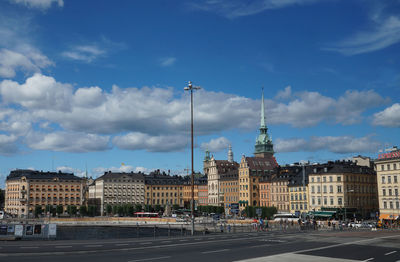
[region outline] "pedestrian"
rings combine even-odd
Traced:
[[[223,233],[223,229],[224,229],[223,225],[221,223],[220,228],[221,233]]]
[[[260,231],[263,231],[263,227],[264,223],[262,218],[260,218],[259,223],[260,227]]]
[[[269,223],[268,225],[268,220],[265,220],[265,225],[266,231],[268,231]]]
[[[228,229],[228,233],[232,232],[231,231],[231,227],[230,224],[228,224],[227,229]]]

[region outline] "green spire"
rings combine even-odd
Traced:
[[[265,117],[264,96],[263,87],[262,89],[261,110],[261,114],[260,129],[259,127],[260,133],[256,139],[255,150],[255,156],[259,156],[263,157],[267,154],[274,154],[272,141],[271,139],[268,135],[268,129],[266,125]]]

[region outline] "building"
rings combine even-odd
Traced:
[[[230,145],[228,155],[228,160],[215,160],[213,155],[210,159],[210,154],[207,149],[206,154],[203,164],[204,168],[204,173],[207,177],[208,189],[208,204],[215,206],[223,206],[224,200],[223,192],[222,192],[220,183],[222,177],[229,173],[233,172],[237,172],[239,164],[233,160],[233,155],[232,150]]]
[[[118,205],[130,204],[134,205],[138,204],[143,205],[145,201],[145,188],[144,190],[145,181],[143,173],[116,173],[109,171],[94,181],[89,187],[89,203],[99,205],[100,214],[105,214],[107,205],[113,206]]]
[[[263,176],[265,177],[261,177],[259,181],[259,193],[260,201],[259,199],[260,206],[265,207],[270,207],[272,206],[271,195],[271,188],[272,176]]]
[[[231,214],[231,205],[234,204],[235,206],[238,205],[239,199],[238,175],[238,170],[236,169],[226,173],[221,177],[220,184],[220,189],[222,193],[223,199],[223,203],[225,211],[225,214]]]
[[[83,201],[83,179],[70,173],[54,172],[48,172],[29,170],[15,170],[10,172],[6,179],[5,200],[5,211],[12,215],[20,217],[34,217],[35,207],[39,206],[44,210],[46,206],[63,206],[63,210],[65,211],[68,205],[79,207]]]
[[[201,173],[196,173],[198,174],[194,174],[193,196],[196,208],[199,204],[199,188],[200,186],[207,187],[207,177],[202,175]],[[192,190],[191,176],[189,175],[184,177],[183,197],[184,205],[187,208],[191,208]],[[204,189],[203,192],[204,194]],[[208,194],[207,197],[208,199]]]
[[[309,211],[310,211],[309,206],[308,179],[308,175],[306,171],[306,166],[297,166],[294,172],[296,173],[289,181],[288,187],[289,195],[289,203],[290,213],[300,215],[304,218]]]
[[[259,181],[264,181],[266,177],[272,176],[274,168],[278,167],[274,154],[272,141],[268,135],[268,130],[265,119],[264,99],[264,95],[262,92],[261,109],[261,118],[259,131],[260,131],[255,144],[255,148],[254,157],[250,157],[242,156],[239,168],[239,207],[241,211],[247,206],[260,206],[260,196]]]
[[[145,176],[145,204],[153,206],[158,205],[163,207],[167,205],[171,206],[173,205],[177,205],[180,207],[184,207],[184,181],[183,177],[177,176],[171,176],[159,170],[156,170]]]
[[[206,183],[204,184],[200,184],[198,187],[198,205],[200,206],[204,206],[208,205],[208,184]]]
[[[376,176],[374,169],[366,166],[360,166],[350,161],[336,161],[323,164],[310,165],[306,168],[309,178],[309,200],[310,198],[309,208],[314,211],[318,210],[335,211],[341,218],[348,217],[369,218],[372,214],[374,218],[378,206]]]
[[[377,173],[377,182],[378,190],[379,208],[380,218],[389,220],[398,219],[400,215],[400,198],[399,194],[400,182],[400,150],[395,147],[390,152],[381,154],[378,155],[378,159],[375,160],[375,165]]]
[[[271,179],[270,194],[270,199],[271,205],[277,208],[278,212],[282,213],[286,213],[290,211],[289,198],[289,191],[288,187],[289,181],[293,176],[294,174],[290,172],[287,171],[289,170],[281,170],[277,169],[279,170],[277,175],[272,177]]]

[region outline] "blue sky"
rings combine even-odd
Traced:
[[[195,155],[195,170],[201,170],[204,149],[208,148],[217,159],[226,159],[228,145],[232,144],[235,160],[239,161],[242,154],[252,155],[259,128],[261,88],[264,86],[267,124],[274,143],[278,163],[284,164],[302,161],[320,162],[347,158],[358,154],[375,157],[380,149],[399,144],[400,110],[400,1],[291,0],[237,1],[217,0],[209,1],[132,1],[0,0],[0,188],[11,169],[30,168],[41,170],[62,170],[82,175],[87,167],[89,174],[95,177],[107,170],[120,171],[149,171],[155,169],[171,170],[172,174],[182,174],[190,165],[190,96],[182,90],[189,80],[203,88],[194,95],[196,144]]]

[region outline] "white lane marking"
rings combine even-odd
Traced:
[[[220,250],[206,251],[200,253],[207,254],[212,253],[223,252],[231,250],[229,249],[220,249]]]
[[[365,260],[362,262],[366,262],[374,260],[374,258],[370,258]]]
[[[181,242],[185,242],[189,240],[186,239],[182,239],[184,240],[178,240]]]
[[[251,246],[248,248],[256,248],[261,247],[272,246],[269,244],[264,244],[262,245]]]
[[[104,245],[86,245],[83,247],[101,247]]]
[[[391,251],[393,252],[389,252],[384,254],[385,256],[393,254],[397,252],[398,251]]]
[[[152,244],[152,242],[142,242],[144,243],[140,243],[140,245],[145,245]]]
[[[130,244],[122,243],[120,244],[115,244],[115,246],[128,246]]]
[[[142,259],[132,260],[127,261],[129,262],[133,262],[146,261],[150,261],[164,259],[170,258],[170,256],[165,256],[164,257],[160,257],[148,258]]]
[[[24,249],[35,249],[40,247],[32,246],[24,246],[19,248]]]
[[[55,246],[55,248],[72,248],[72,246]]]

